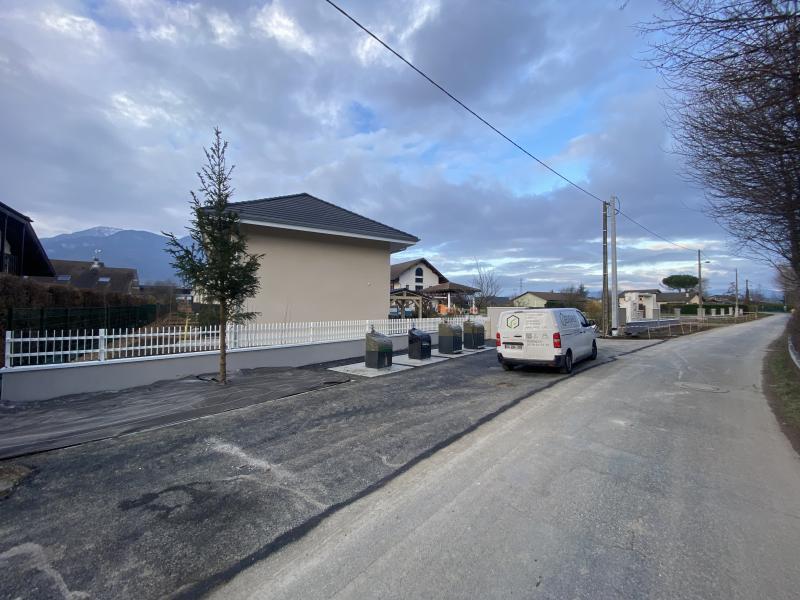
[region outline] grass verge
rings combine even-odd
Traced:
[[[770,347],[764,362],[763,372],[766,395],[782,429],[789,439],[796,451],[800,454],[800,371],[794,363],[789,353],[788,346],[788,338],[790,331],[799,326],[796,317],[784,333]]]

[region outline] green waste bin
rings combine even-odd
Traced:
[[[387,336],[373,330],[366,334],[366,340],[365,361],[366,367],[375,369],[390,368],[392,364],[392,357],[393,349],[392,340]]]
[[[468,321],[464,323],[463,330],[463,347],[467,349],[479,349],[485,347],[485,329],[482,324],[472,321]]]
[[[454,354],[462,351],[462,327],[449,323],[443,322],[438,325],[438,348],[440,354]]]

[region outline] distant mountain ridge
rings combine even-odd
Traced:
[[[165,252],[167,239],[165,236],[147,231],[131,230],[100,226],[77,232],[58,235],[40,240],[49,258],[54,259],[90,261],[99,250],[99,259],[110,267],[128,267],[137,269],[140,283],[150,283],[158,281],[180,281],[170,265],[170,256]],[[189,237],[185,237],[180,240],[185,243]]]

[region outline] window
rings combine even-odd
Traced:
[[[418,284],[422,284],[423,282],[423,270],[421,267],[417,267],[415,271],[415,283]]]
[[[415,287],[415,291],[419,292],[422,291],[423,287],[423,285],[416,285]]]
[[[71,279],[71,275],[58,275],[56,279],[57,279],[57,281],[65,282],[69,282]]]

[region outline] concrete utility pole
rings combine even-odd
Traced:
[[[616,196],[611,196],[611,217],[610,221],[611,245],[611,296],[610,300],[611,310],[611,336],[618,336],[618,317],[619,313],[617,267],[616,221],[617,205],[617,200]]]
[[[738,318],[739,306],[739,295],[738,272],[738,267],[735,270],[735,323]]]
[[[609,334],[609,311],[610,305],[609,301],[608,278],[608,212],[609,202],[603,202],[602,208],[603,212],[602,217],[602,223],[603,263],[602,301],[602,332],[604,336]]]
[[[701,252],[699,249],[697,253],[698,257],[697,259],[698,263],[698,282],[699,298],[698,313],[698,317],[702,319],[703,315],[703,298],[702,277],[701,256]]]

